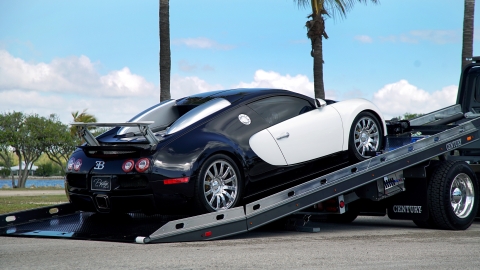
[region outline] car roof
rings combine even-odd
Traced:
[[[308,97],[291,91],[279,89],[261,88],[239,88],[237,89],[221,90],[201,93],[190,96],[183,98],[177,100],[177,106],[188,105],[198,105],[204,103],[209,100],[217,98],[223,98],[227,100],[233,104],[239,102],[247,101],[252,99],[256,99],[257,97],[279,95],[289,95],[312,99]]]

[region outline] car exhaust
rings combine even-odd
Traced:
[[[97,206],[100,209],[109,209],[109,200],[108,196],[103,194],[100,194],[95,197],[95,198]]]

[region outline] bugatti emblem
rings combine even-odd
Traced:
[[[244,114],[240,114],[238,117],[239,121],[244,124],[247,125],[249,125],[251,123],[251,119],[246,115]]]
[[[105,162],[103,161],[96,161],[96,164],[94,168],[96,170],[102,170],[104,168]]]

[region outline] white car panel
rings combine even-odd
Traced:
[[[332,104],[327,106],[333,108],[338,111],[342,119],[343,125],[344,134],[343,139],[343,150],[348,150],[348,143],[350,130],[353,122],[357,115],[363,111],[372,111],[376,113],[380,118],[380,124],[383,128],[383,132],[384,136],[387,135],[387,130],[385,122],[381,112],[376,105],[369,101],[364,99],[351,99]]]
[[[314,159],[337,152],[342,151],[344,140],[344,135],[342,122],[340,116],[336,110],[328,105],[324,107],[315,109],[280,123],[268,128],[268,130],[276,140],[278,145],[284,156],[288,165],[296,164]],[[268,162],[260,155],[258,156]]]
[[[262,130],[252,136],[249,140],[249,144],[253,151],[262,159],[266,162],[270,164],[278,166],[282,166],[287,165],[287,163],[280,149],[275,140],[272,136],[268,130]]]

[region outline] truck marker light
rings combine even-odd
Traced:
[[[81,159],[77,159],[74,164],[74,169],[75,171],[79,171],[81,167],[82,163],[82,160]]]
[[[208,237],[212,236],[212,232],[210,231],[205,232],[203,235],[202,233],[202,237]]]
[[[465,139],[467,139],[467,141],[471,141],[473,138],[473,136],[469,136]]]
[[[136,162],[135,167],[136,170],[141,173],[146,171],[149,168],[150,162],[148,158],[141,158]]]
[[[177,178],[164,180],[164,184],[166,185],[175,184],[188,183],[189,181],[189,177],[184,177],[182,178]]]
[[[135,166],[135,165],[134,161],[130,159],[131,160],[127,160],[123,163],[122,168],[122,170],[126,173],[130,172],[131,171],[132,171]]]

